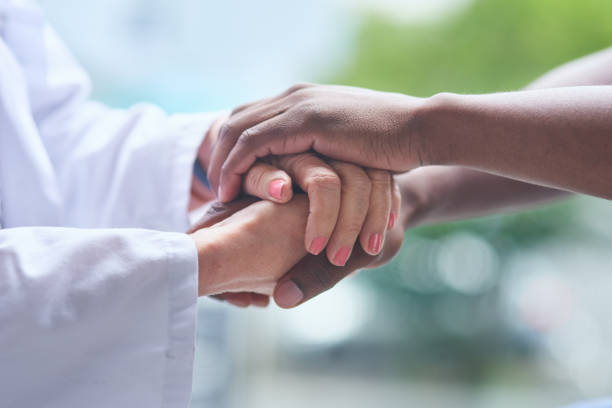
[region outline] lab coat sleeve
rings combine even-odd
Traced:
[[[54,169],[63,204],[65,225],[81,227],[140,227],[168,231],[185,232],[188,227],[188,206],[193,175],[193,167],[197,151],[213,118],[210,114],[189,114],[168,116],[158,108],[147,105],[137,106],[127,110],[112,109],[98,103],[87,101],[80,106],[62,126],[41,129],[41,135]]]
[[[197,283],[197,253],[191,238],[184,234],[131,229],[85,230],[64,228],[28,227],[0,230],[0,406],[13,407],[185,407],[189,405],[194,347]]]

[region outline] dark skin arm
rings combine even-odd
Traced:
[[[403,229],[418,225],[448,221],[523,208],[569,196],[568,192],[524,182],[459,166],[430,166],[396,177],[396,183],[401,190],[402,206],[398,224],[403,228],[390,230],[381,254],[375,258],[357,250],[346,266],[341,268],[332,266],[322,257],[306,256],[280,280],[275,290],[275,301],[282,307],[292,307],[302,303],[328,289],[357,269],[376,266],[389,260],[399,250],[403,236]],[[612,85],[612,49],[608,49],[557,68],[529,85],[527,89],[537,89],[579,85]],[[225,299],[237,305],[264,304],[266,298],[244,293]],[[239,113],[252,105],[247,105],[235,110]]]
[[[408,210],[414,215],[408,218],[406,227],[457,220],[502,212],[521,210],[535,205],[569,197],[573,194],[566,191],[541,186],[458,166],[431,166],[422,168],[398,177],[405,204],[411,203]],[[612,85],[612,47],[558,67],[527,86],[526,89],[540,89],[570,86]]]
[[[423,165],[458,165],[553,188],[611,198],[612,194],[606,175],[612,172],[610,133],[612,126],[612,86],[604,85],[583,86],[590,81],[553,82],[557,71],[525,91],[484,95],[464,95],[442,94],[426,99],[349,87],[304,85],[295,87],[283,95],[239,108],[221,131],[220,139],[214,150],[209,171],[214,186],[220,186],[219,195],[222,200],[232,199],[239,190],[241,176],[257,157],[313,150],[325,156],[366,166],[401,172]],[[576,65],[566,67],[569,77],[578,77]],[[543,86],[568,86],[576,83],[581,86],[550,89],[534,89]],[[586,69],[592,71],[596,63],[585,59]],[[605,62],[609,56],[607,51],[597,56]],[[603,73],[593,76],[599,81],[607,78]]]
[[[429,166],[396,177],[396,183],[401,191],[402,199],[400,222],[405,229],[416,226],[462,219],[508,211],[514,211],[531,207],[536,205],[571,196],[570,192],[541,186],[458,166]],[[328,289],[358,267],[359,258],[354,259],[356,263],[339,270],[317,260],[305,258],[281,279],[275,293],[275,302],[284,307],[291,307],[301,303]],[[529,85],[527,89],[535,89],[579,85],[612,85],[612,48],[611,48],[569,63],[554,70]],[[304,296],[303,300],[293,305],[278,295],[281,285],[289,281],[295,282],[303,292]],[[394,242],[393,237],[388,242]],[[367,260],[360,261],[367,264]]]

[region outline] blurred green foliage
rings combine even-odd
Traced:
[[[572,59],[612,45],[612,2],[608,0],[476,0],[458,14],[437,23],[420,25],[402,25],[376,15],[365,16],[357,38],[355,54],[341,71],[331,78],[332,82],[425,96],[444,91],[464,93],[476,93],[518,89],[548,70]]]
[[[404,93],[419,96],[428,96],[438,92],[481,93],[519,89],[551,69],[579,57],[612,45],[612,1],[604,0],[474,0],[466,8],[438,22],[418,25],[398,23],[382,16],[373,14],[364,17],[357,35],[354,55],[348,61],[328,82]],[[572,231],[575,226],[571,219],[579,207],[567,203],[516,215],[421,228],[416,233],[431,238],[439,238],[459,230],[468,230],[492,240],[502,237],[496,246],[503,252],[508,245],[515,247],[527,246]]]
[[[336,83],[404,93],[420,96],[428,96],[438,92],[479,93],[519,89],[555,66],[612,45],[612,0],[476,0],[458,13],[439,22],[418,25],[397,23],[378,15],[370,15],[363,18],[356,40],[355,52],[342,69],[325,82]],[[405,329],[408,348],[402,364],[422,360],[434,365],[441,349],[445,350],[445,362],[454,361],[457,372],[485,373],[489,369],[491,361],[504,355],[523,355],[525,346],[511,336],[499,308],[499,281],[485,292],[474,295],[458,293],[433,281],[430,291],[410,283],[419,281],[419,276],[436,276],[436,264],[425,251],[405,249],[415,242],[436,242],[458,233],[467,232],[483,239],[491,245],[500,261],[500,269],[508,258],[522,249],[565,235],[578,233],[579,223],[573,222],[581,207],[571,201],[524,213],[421,228],[407,233],[405,248],[393,262],[380,270],[360,275],[362,280],[378,288],[379,302],[388,304],[386,318],[395,319],[396,325]],[[445,302],[457,305],[457,320],[478,328],[469,335],[453,333],[438,324],[432,311]],[[473,374],[471,380],[483,379],[481,375]],[[419,319],[407,318],[406,310]]]

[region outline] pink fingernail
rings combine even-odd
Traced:
[[[374,254],[378,254],[380,250],[382,242],[382,235],[378,233],[377,233],[370,235],[369,244],[369,251]]]
[[[351,249],[348,247],[342,247],[336,254],[333,260],[334,263],[339,266],[344,266],[348,260],[350,253]]]
[[[390,215],[389,219],[388,228],[390,229],[394,227],[396,221],[396,217],[395,213],[391,212]]]
[[[275,292],[274,298],[278,306],[285,308],[289,308],[294,306],[301,302],[304,297],[303,293],[297,285],[292,281],[286,281],[279,285]]]
[[[317,255],[322,251],[325,246],[326,242],[326,239],[323,235],[312,240],[309,248],[309,252],[315,255]]]
[[[285,180],[281,179],[276,179],[271,182],[269,186],[269,195],[278,200],[282,200],[282,192],[284,187],[286,183]]]

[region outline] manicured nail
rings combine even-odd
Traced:
[[[285,180],[281,179],[275,179],[270,183],[269,188],[269,195],[278,200],[282,200],[282,192],[284,187],[286,183]]]
[[[326,242],[326,239],[323,235],[312,240],[309,248],[309,252],[315,255],[317,255],[322,251],[325,246]]]
[[[396,217],[395,213],[391,212],[390,215],[389,219],[388,228],[390,229],[394,227],[396,221]]]
[[[339,266],[344,266],[348,260],[350,254],[351,248],[347,247],[342,247],[336,254],[333,260],[334,263]]]
[[[279,285],[275,292],[275,300],[278,306],[285,308],[289,308],[294,306],[301,302],[304,297],[304,295],[298,286],[292,281],[286,281]]]
[[[380,250],[382,242],[382,235],[378,233],[375,233],[370,236],[368,247],[370,252],[374,254],[378,254]]]

